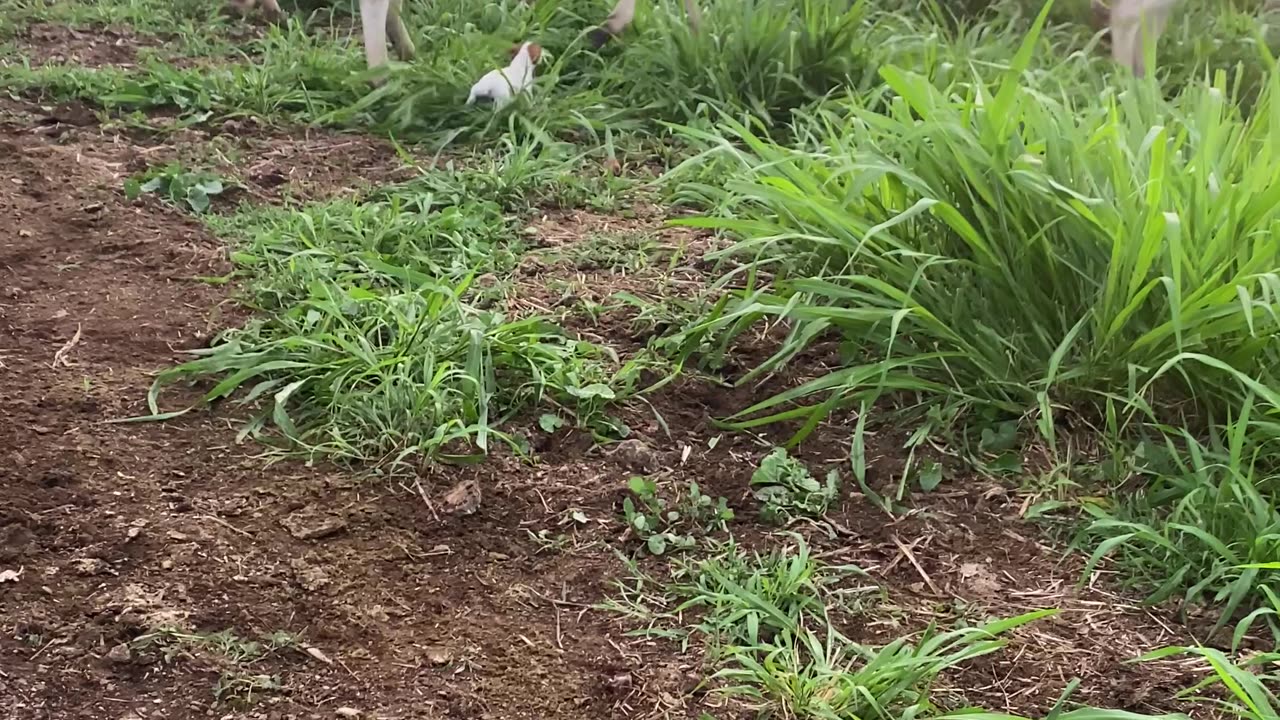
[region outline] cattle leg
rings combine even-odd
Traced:
[[[635,0],[618,0],[614,8],[601,26],[590,33],[589,38],[593,47],[598,49],[608,42],[612,37],[621,33],[634,20],[635,8]]]
[[[408,62],[414,58],[416,50],[412,40],[401,17],[401,13],[403,0],[391,0],[386,21],[386,33],[396,51],[396,55],[401,61]]]
[[[279,5],[278,0],[262,0],[262,9],[265,16],[272,22],[278,22],[284,19],[284,14]]]
[[[1155,47],[1167,25],[1173,4],[1168,0],[1117,0],[1110,14],[1110,32],[1112,40],[1112,54],[1115,62],[1128,66],[1137,77],[1143,77],[1145,73],[1144,37]]]
[[[263,13],[271,22],[277,22],[283,19],[284,14],[279,5],[277,0],[262,0],[262,7]],[[228,5],[238,14],[242,17],[247,17],[257,5],[257,0],[229,0]]]
[[[628,27],[634,18],[635,12],[635,0],[619,0],[604,23],[589,34],[589,38],[593,47],[598,49],[608,42],[611,38],[619,34]],[[700,32],[702,21],[701,14],[696,0],[683,0],[687,21],[692,32],[696,33]]]
[[[692,33],[696,34],[700,32],[702,23],[702,16],[696,0],[684,0],[684,7],[688,24]]]
[[[387,34],[391,0],[360,0],[360,8],[363,38],[368,67],[372,68],[385,65],[387,61]]]

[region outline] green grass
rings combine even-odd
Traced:
[[[1159,603],[1176,597],[1184,608],[1214,607],[1219,614],[1210,634],[1232,625],[1231,648],[1238,649],[1247,634],[1262,631],[1280,640],[1280,576],[1265,568],[1250,566],[1280,558],[1280,478],[1264,462],[1259,448],[1247,446],[1251,406],[1246,404],[1245,413],[1221,432],[1212,434],[1208,447],[1183,429],[1180,443],[1167,436],[1163,445],[1148,443],[1141,446],[1141,464],[1131,470],[1144,478],[1144,492],[1121,500],[1121,505],[1108,511],[1095,505],[1085,505],[1093,519],[1083,531],[1082,538],[1096,543],[1089,569],[1109,553],[1136,571],[1132,577],[1149,590],[1148,602]]]
[[[173,384],[196,382],[201,404],[234,399],[246,434],[304,453],[404,468],[437,459],[477,459],[501,443],[522,450],[534,425],[572,424],[606,442],[628,432],[611,408],[638,395],[645,370],[738,368],[739,342],[779,327],[785,336],[764,361],[728,379],[745,388],[800,368],[807,382],[740,407],[723,425],[744,432],[779,424],[799,443],[837,409],[861,409],[850,453],[855,478],[868,496],[866,431],[877,426],[905,428],[907,464],[892,500],[943,483],[943,465],[922,451],[931,444],[990,475],[1019,476],[1028,443],[1089,494],[1077,538],[1095,568],[1109,558],[1151,601],[1209,608],[1235,647],[1277,632],[1280,588],[1268,567],[1280,552],[1276,496],[1280,342],[1280,83],[1275,75],[1276,23],[1255,1],[1188,0],[1160,47],[1161,71],[1141,82],[1112,67],[1085,18],[1088,2],[1022,0],[952,3],[707,0],[703,34],[689,33],[677,2],[643,3],[632,30],[598,54],[582,41],[607,8],[589,0],[409,0],[405,11],[421,55],[370,86],[349,3],[296,10],[286,24],[253,33],[197,0],[113,0],[109,2],[2,0],[0,84],[41,102],[77,98],[133,123],[161,111],[177,128],[251,115],[269,123],[356,128],[420,144],[405,153],[449,159],[412,180],[348,200],[202,216],[233,245],[239,297],[255,317],[157,379],[150,398],[153,417],[173,416]],[[852,616],[803,547],[787,556],[727,554],[683,566],[673,587],[642,589],[661,598],[653,629],[714,646],[718,683],[739,700],[787,718],[938,716],[927,689],[937,672],[998,647],[993,636],[1031,617],[871,647],[849,640],[832,613]],[[581,340],[548,318],[507,313],[529,217],[556,207],[615,212],[656,186],[666,203],[702,213],[685,224],[710,229],[735,244],[714,256],[719,280],[691,300],[638,291],[614,297],[635,310],[635,331],[652,335],[649,352],[618,358],[606,339]],[[20,55],[22,25],[32,22],[131,26],[151,45],[133,68],[36,67]],[[549,50],[534,93],[501,112],[462,106],[467,89],[515,39],[536,39]],[[563,251],[569,263],[627,273],[651,261],[649,246],[600,235]],[[216,185],[198,171],[172,166],[133,185],[199,211]],[[779,516],[821,515],[835,492],[800,474],[765,494]],[[1275,716],[1229,669],[1206,654],[1248,718]],[[668,173],[654,183],[608,176],[596,164],[604,157]],[[682,603],[703,625],[671,629],[672,610]],[[1054,718],[1124,718],[1124,713],[1077,709]]]
[[[1263,653],[1244,660],[1233,660],[1217,649],[1205,647],[1174,647],[1155,651],[1144,656],[1138,661],[1148,661],[1179,655],[1187,655],[1200,658],[1210,672],[1202,681],[1182,691],[1179,695],[1205,706],[1220,717],[1234,717],[1243,720],[1270,720],[1280,716],[1280,697],[1275,689],[1280,686],[1280,674],[1275,671],[1280,658],[1276,653]],[[1207,694],[1206,690],[1217,690]]]
[[[1260,91],[1223,72],[1165,99],[1152,84],[1118,79],[1106,87],[1079,77],[1075,63],[1051,71],[1036,59],[1046,40],[1033,34],[1002,65],[956,68],[939,52],[916,67],[882,65],[880,94],[839,99],[794,116],[792,139],[773,139],[756,124],[726,120],[714,131],[690,127],[681,132],[701,153],[677,170],[674,193],[681,202],[711,211],[685,224],[714,229],[738,241],[717,257],[731,268],[718,282],[728,297],[677,337],[713,361],[731,352],[738,338],[780,321],[789,333],[773,355],[734,381],[751,386],[835,341],[842,359],[807,382],[741,409],[726,421],[741,431],[779,423],[799,424],[791,442],[799,442],[839,407],[885,408],[934,435],[1013,421],[1062,458],[1071,458],[1072,426],[1094,433],[1124,455],[1143,435],[1170,436],[1173,465],[1090,529],[1101,553],[1121,551],[1133,571],[1156,586],[1152,602],[1179,595],[1190,605],[1210,604],[1225,624],[1270,617],[1274,588],[1238,565],[1277,553],[1274,475],[1280,402],[1274,370],[1280,355],[1280,250],[1272,240],[1280,226],[1276,131],[1280,124],[1280,85],[1264,72]],[[1233,426],[1228,460],[1209,460],[1201,444],[1211,426]],[[913,469],[922,488],[937,485],[936,464]]]
[[[939,716],[944,711],[931,700],[930,687],[940,672],[1002,648],[1000,635],[1053,613],[1043,610],[978,626],[947,631],[929,628],[915,638],[899,638],[881,646],[850,639],[840,627],[856,627],[877,610],[878,589],[854,566],[828,566],[816,559],[799,535],[791,543],[766,553],[746,554],[731,542],[713,549],[709,557],[679,563],[665,587],[633,569],[633,580],[620,585],[621,595],[608,606],[649,624],[640,634],[684,636],[707,647],[709,671],[707,687],[755,710],[760,716],[818,720],[852,717],[910,718]]]
[[[622,361],[606,346],[573,338],[545,317],[511,317],[502,310],[506,287],[502,282],[477,283],[477,278],[509,275],[521,249],[514,217],[505,214],[502,198],[521,199],[528,165],[512,159],[495,172],[446,171],[357,200],[338,200],[292,209],[245,209],[241,214],[209,220],[222,234],[237,241],[232,257],[244,282],[244,302],[259,313],[242,327],[226,330],[210,348],[193,352],[197,358],[159,374],[149,397],[153,417],[171,417],[159,407],[164,389],[177,382],[211,381],[200,404],[233,397],[252,413],[242,432],[306,453],[399,466],[441,457],[464,459],[489,450],[494,439],[521,450],[527,442],[505,426],[522,413],[540,408],[604,437],[619,430],[605,408],[635,391],[640,372],[651,364],[643,358]]]

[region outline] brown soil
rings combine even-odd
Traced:
[[[742,407],[752,390],[727,392],[690,379],[655,400],[672,433],[666,436],[650,412],[634,408],[625,418],[651,452],[647,460],[595,447],[578,435],[560,434],[531,465],[502,454],[477,467],[432,469],[416,488],[331,467],[266,461],[255,444],[236,444],[234,416],[201,410],[164,423],[106,424],[142,412],[151,374],[208,342],[214,330],[237,321],[221,289],[191,279],[226,273],[225,248],[190,217],[150,199],[127,203],[119,189],[141,157],[182,154],[83,126],[59,133],[31,132],[37,114],[6,113],[0,129],[0,397],[0,571],[18,571],[16,581],[0,582],[0,709],[14,718],[321,718],[348,707],[377,718],[694,718],[704,709],[721,718],[751,716],[696,687],[705,673],[696,652],[681,653],[677,644],[625,634],[635,623],[589,607],[610,597],[624,569],[611,548],[626,548],[617,510],[627,477],[651,461],[661,482],[675,487],[694,480],[738,509],[732,532],[748,547],[772,542],[755,519],[745,482],[767,446],[745,435],[721,435],[706,419]],[[946,676],[955,700],[1029,715],[1048,709],[1073,676],[1085,680],[1077,699],[1130,710],[1159,707],[1190,678],[1178,664],[1135,667],[1121,663],[1147,649],[1186,640],[1173,620],[1099,588],[1074,589],[1079,569],[1017,519],[1023,499],[975,479],[949,483],[905,517],[887,517],[854,492],[844,497],[833,536],[805,530],[825,561],[856,563],[886,588],[888,600],[869,609],[857,638],[882,641],[926,626],[1057,607],[1061,614],[1015,633],[1009,648]],[[320,198],[400,171],[390,147],[367,139],[323,135],[282,138],[240,129],[245,142],[264,150],[239,166],[260,201],[294,194]],[[815,463],[847,464],[847,417],[805,446],[803,456]],[[870,467],[875,484],[892,483],[902,439],[874,437]],[[207,637],[221,631],[249,641],[285,632],[296,639],[252,658],[234,656],[243,643]],[[547,246],[576,243],[575,217],[534,221]],[[644,290],[635,273],[593,268],[583,285]],[[659,242],[693,244],[702,240],[649,226]],[[577,265],[548,261],[558,272],[579,273]],[[599,217],[575,216],[597,232]],[[691,283],[692,266],[674,275]],[[538,534],[564,541],[548,548]],[[468,492],[449,497],[462,480]]]
[[[18,58],[27,61],[33,66],[60,64],[71,64],[89,67],[104,67],[108,66],[127,67],[136,64],[138,48],[156,45],[159,41],[141,36],[126,28],[113,28],[79,29],[63,25],[39,22],[27,25],[15,36],[18,46]]]

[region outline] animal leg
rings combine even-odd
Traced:
[[[265,16],[272,22],[278,22],[284,19],[284,14],[277,0],[262,0],[262,9]]]
[[[1135,18],[1129,18],[1118,20],[1113,16],[1111,22],[1110,32],[1112,45],[1112,56],[1115,62],[1129,68],[1138,76],[1142,75],[1142,64],[1140,39],[1141,33],[1141,23]]]
[[[1126,65],[1139,77],[1145,76],[1144,42],[1148,41],[1155,47],[1167,25],[1172,10],[1173,0],[1117,0],[1110,13],[1110,26],[1113,58],[1119,63]]]
[[[690,31],[695,34],[700,33],[702,22],[702,18],[700,10],[696,0],[684,0],[684,7]]]
[[[367,63],[370,68],[378,67],[386,64],[387,58],[387,34],[388,20],[391,0],[360,0],[361,22]]]
[[[608,42],[612,37],[619,34],[628,27],[634,18],[635,10],[635,0],[619,0],[602,25],[591,32],[589,37],[593,47],[598,49]]]
[[[246,17],[252,11],[256,4],[256,0],[229,0],[228,5],[233,11],[242,17]]]
[[[403,0],[391,0],[387,17],[386,26],[387,35],[396,51],[397,57],[402,61],[407,62],[415,58],[416,50],[415,46],[401,17]]]

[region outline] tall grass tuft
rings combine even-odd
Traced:
[[[1280,557],[1280,481],[1274,467],[1267,467],[1261,449],[1248,443],[1251,403],[1247,401],[1241,415],[1204,443],[1183,429],[1180,438],[1166,437],[1163,445],[1145,442],[1135,454],[1143,464],[1135,469],[1145,481],[1143,492],[1121,500],[1120,506],[1107,510],[1094,505],[1085,506],[1093,518],[1078,538],[1097,544],[1085,571],[1088,575],[1107,554],[1124,561],[1134,579],[1151,591],[1147,601],[1156,604],[1175,597],[1187,608],[1216,607],[1218,616],[1210,635],[1234,622],[1230,646],[1238,649],[1249,632],[1263,629],[1280,642],[1280,575],[1260,565]]]
[[[732,158],[739,168],[723,187],[700,185],[686,191],[721,211],[691,222],[741,238],[727,253],[749,261],[723,283],[738,286],[733,301],[693,332],[725,331],[725,342],[759,321],[784,318],[793,329],[782,350],[740,380],[744,383],[784,365],[824,338],[837,337],[859,350],[851,362],[801,386],[748,407],[733,419],[779,420],[800,417],[888,390],[920,392],[968,406],[987,406],[1014,416],[1035,409],[1047,434],[1057,405],[1091,408],[1096,417],[1220,418],[1252,391],[1271,409],[1280,404],[1280,396],[1268,388],[1277,356],[1280,249],[1274,238],[1280,227],[1280,178],[1273,170],[1280,158],[1280,97],[1273,77],[1252,117],[1239,117],[1222,79],[1166,105],[1138,84],[1087,105],[1035,91],[1021,82],[1034,37],[1021,48],[1018,63],[995,84],[974,77],[937,87],[921,76],[892,66],[881,71],[892,96],[884,115],[849,102],[843,114],[816,111],[802,124],[810,151],[778,146],[740,124],[728,123],[727,140],[690,130],[690,140],[704,143],[709,157]]]

